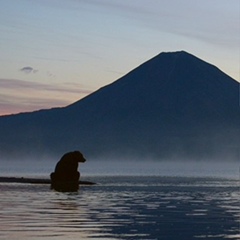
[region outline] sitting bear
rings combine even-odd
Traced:
[[[80,174],[78,171],[78,163],[81,162],[85,162],[86,160],[83,156],[79,151],[73,151],[75,152],[71,152],[64,154],[57,164],[55,168],[55,172],[51,173],[50,177],[51,177],[52,186],[55,190],[64,191],[74,191],[78,189],[79,183]]]

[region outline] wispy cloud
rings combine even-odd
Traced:
[[[32,111],[45,108],[62,107],[72,103],[84,97],[93,91],[81,85],[76,83],[72,84],[67,83],[63,83],[60,85],[48,84],[36,82],[31,82],[23,80],[11,79],[0,79],[0,115],[4,115],[8,114],[21,112]]]
[[[110,12],[128,19],[132,23],[136,24],[141,27],[155,30],[156,32],[173,34],[177,37],[179,35],[190,39],[203,41],[212,44],[216,44],[237,47],[239,46],[239,5],[238,1],[233,1],[231,7],[229,7],[229,3],[223,0],[205,1],[206,2],[187,0],[182,1],[174,0],[171,1],[167,0],[158,1],[152,0],[148,0],[148,4],[144,1],[136,0],[132,1],[93,0],[88,2],[95,5],[103,11]],[[220,25],[219,22],[224,16],[224,21],[222,21]]]
[[[48,98],[36,98],[32,96],[28,97],[20,96],[13,96],[8,94],[4,94],[0,93],[0,115],[4,115],[13,114],[21,112],[27,112],[34,111],[40,109],[45,109],[55,107],[60,107],[65,106],[69,104],[69,101],[65,99],[61,100],[62,99]]]
[[[26,74],[35,73],[39,72],[38,71],[38,70],[33,68],[29,66],[27,66],[22,68],[18,71],[20,71]]]
[[[73,87],[71,83],[64,83],[60,85],[49,84],[36,82],[32,82],[24,80],[12,79],[0,79],[0,89],[23,90],[27,90],[31,89],[35,91],[48,91],[55,92],[68,93],[87,94],[91,93],[92,91],[88,89],[85,89],[82,85],[75,83]]]

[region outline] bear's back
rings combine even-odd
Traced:
[[[62,158],[57,164],[55,168],[55,172],[76,172],[78,169],[78,164],[77,160],[69,158]]]

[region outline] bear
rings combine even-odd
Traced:
[[[55,170],[55,171],[50,174],[51,180],[52,188],[59,191],[73,191],[77,190],[79,186],[79,182],[80,174],[78,171],[78,163],[80,162],[84,163],[86,160],[81,152],[77,151],[72,151],[74,152],[69,152],[63,155],[62,157],[56,165]]]

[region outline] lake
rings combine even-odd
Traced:
[[[110,169],[106,172],[91,171],[86,168],[82,178],[98,184],[93,186],[81,186],[79,191],[75,193],[62,193],[51,190],[49,185],[5,183],[0,183],[0,239],[23,240],[42,239],[46,240],[63,239],[102,239],[106,240],[127,239],[164,239],[168,240],[215,239],[240,239],[240,190],[238,169],[232,169],[235,174],[212,176],[208,173],[201,176],[187,176],[186,172],[176,177],[176,172],[172,174],[156,174],[156,168],[152,169],[152,174],[139,176],[137,171],[133,174],[117,174],[111,175]]]

